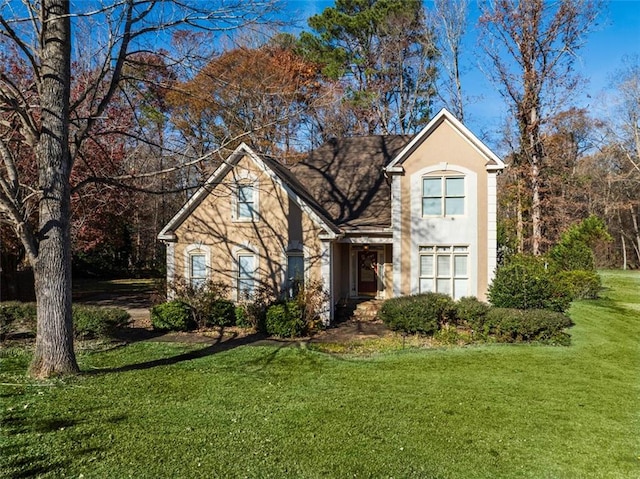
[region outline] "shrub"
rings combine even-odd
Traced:
[[[181,331],[185,331],[195,328],[195,323],[193,319],[189,305],[182,301],[178,300],[173,300],[153,307],[151,311],[151,321],[153,328],[158,330]]]
[[[390,329],[409,333],[434,334],[442,324],[455,323],[456,314],[454,301],[448,296],[440,293],[426,293],[418,295],[392,298],[384,302],[379,313],[379,317]]]
[[[211,325],[224,327],[225,326],[230,326],[236,324],[236,309],[234,303],[225,299],[218,299],[210,303],[208,310],[209,316],[207,320],[207,324]]]
[[[286,301],[288,302],[274,304],[267,309],[266,316],[266,332],[270,335],[281,337],[289,337],[289,338],[302,336],[306,331],[305,322],[303,321],[301,309],[296,301]]]
[[[76,338],[82,339],[111,338],[117,330],[128,325],[130,321],[130,315],[126,310],[119,308],[108,308],[92,306],[74,305],[72,310],[73,316],[74,334]]]
[[[553,264],[555,269],[561,271],[582,270],[595,271],[593,249],[597,243],[603,241],[610,241],[611,237],[607,231],[606,226],[602,220],[596,216],[592,215],[579,223],[572,226],[562,234],[559,242],[549,251],[549,257]]]
[[[557,280],[547,266],[543,258],[525,255],[516,255],[505,264],[497,269],[495,278],[489,289],[488,295],[492,305],[499,308],[532,309],[546,309],[563,313],[569,306],[571,301],[571,294],[565,285]]]
[[[182,278],[170,284],[170,288],[174,298],[188,305],[193,319],[198,327],[205,327],[210,325],[223,326],[234,324],[235,320],[231,315],[228,304],[223,303],[228,292],[228,286],[222,283],[209,280],[199,286],[193,286]]]
[[[242,328],[248,328],[252,327],[246,305],[239,305],[235,307],[235,311],[236,325]]]
[[[3,340],[10,333],[20,329],[27,331],[31,333],[35,334],[37,321],[36,304],[34,303],[5,302],[0,304],[0,340]]]
[[[601,289],[601,278],[595,271],[577,270],[571,271],[562,271],[557,274],[558,279],[570,293],[572,299],[593,299],[598,297],[599,292]]]
[[[563,313],[546,310],[539,310],[535,309],[523,310],[507,308],[492,308],[488,313],[487,318],[491,331],[499,342],[505,342],[542,341],[556,344],[569,345],[570,337],[564,330],[573,325],[571,319]]]
[[[488,333],[485,327],[487,323],[486,319],[490,308],[488,304],[481,301],[474,297],[463,297],[455,303],[456,315],[459,322],[466,323],[476,332]]]
[[[302,319],[305,324],[307,332],[317,329],[322,325],[322,315],[329,296],[327,292],[323,289],[323,284],[318,281],[313,281],[304,285],[299,291],[295,299],[302,313]]]

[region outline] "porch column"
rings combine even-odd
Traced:
[[[321,268],[321,272],[323,287],[323,291],[328,294],[325,298],[321,314],[322,321],[325,326],[327,326],[334,320],[334,293],[335,295],[333,284],[333,252],[334,244],[332,240],[321,239],[321,244],[320,260]]]
[[[166,248],[166,266],[167,270],[166,274],[167,288],[167,299],[170,300],[174,299],[173,288],[169,287],[175,282],[175,242],[165,242]]]
[[[402,242],[401,234],[402,230],[402,222],[401,185],[402,177],[397,175],[391,175],[391,219],[393,236],[392,243],[392,263],[393,267],[392,271],[393,279],[393,297],[397,297],[401,295],[402,270],[401,266],[402,262],[401,246]]]

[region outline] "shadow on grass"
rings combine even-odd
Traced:
[[[59,477],[63,476],[73,461],[68,455],[58,454],[54,451],[50,453],[43,452],[42,448],[30,447],[13,443],[15,444],[0,446],[0,453],[2,469],[1,477],[23,478],[54,474]],[[3,428],[10,436],[19,435],[26,435],[36,438],[42,438],[49,434],[56,434],[64,430],[73,431],[76,426],[91,421],[90,417],[81,419],[60,417],[50,418],[41,418],[37,416],[30,416],[23,410],[13,411],[3,418]],[[74,449],[70,454],[79,460],[88,455],[102,452],[106,449],[101,447],[86,447]],[[100,418],[102,426],[105,422],[118,423],[126,419],[126,416],[118,415],[110,418]],[[81,437],[89,437],[89,432],[82,433]],[[78,441],[77,431],[74,440]]]
[[[223,334],[212,343],[205,347],[195,350],[173,356],[149,361],[111,368],[88,371],[82,373],[88,375],[100,375],[121,372],[142,370],[171,365],[205,357],[246,345],[255,344],[259,342],[264,344],[275,345],[281,344],[281,347],[287,347],[298,343],[276,341],[269,339],[263,333],[255,333],[242,337],[234,336],[225,340]]]

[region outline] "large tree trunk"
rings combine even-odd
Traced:
[[[79,370],[74,354],[71,306],[70,198],[69,180],[71,167],[69,148],[70,44],[69,0],[42,0],[41,71],[40,93],[42,113],[40,138],[35,149],[39,172],[39,184],[42,196],[39,206],[39,244],[34,269],[37,309],[37,327],[36,348],[30,371],[32,376],[42,378],[57,374],[75,373]]]

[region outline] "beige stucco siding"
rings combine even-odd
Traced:
[[[320,242],[317,236],[323,232],[307,212],[301,210],[300,206],[290,198],[274,176],[262,168],[246,155],[227,174],[221,182],[215,185],[207,196],[175,230],[176,241],[174,249],[175,272],[176,278],[188,278],[188,253],[199,248],[208,254],[208,270],[211,280],[229,285],[230,295],[235,300],[237,280],[237,258],[240,253],[254,254],[257,263],[256,280],[272,294],[280,292],[286,276],[286,254],[288,250],[302,248],[304,253],[307,280],[320,281]],[[241,221],[234,219],[235,185],[239,182],[250,182],[256,186],[257,215],[255,220]]]
[[[417,292],[419,271],[418,250],[421,245],[469,245],[470,293],[484,299],[488,285],[488,187],[486,165],[486,158],[462,135],[446,119],[431,133],[403,163],[404,173],[400,178],[401,184],[401,277],[400,294],[412,294]],[[460,175],[465,177],[465,214],[458,217],[422,217],[422,203],[421,178],[426,175]]]

